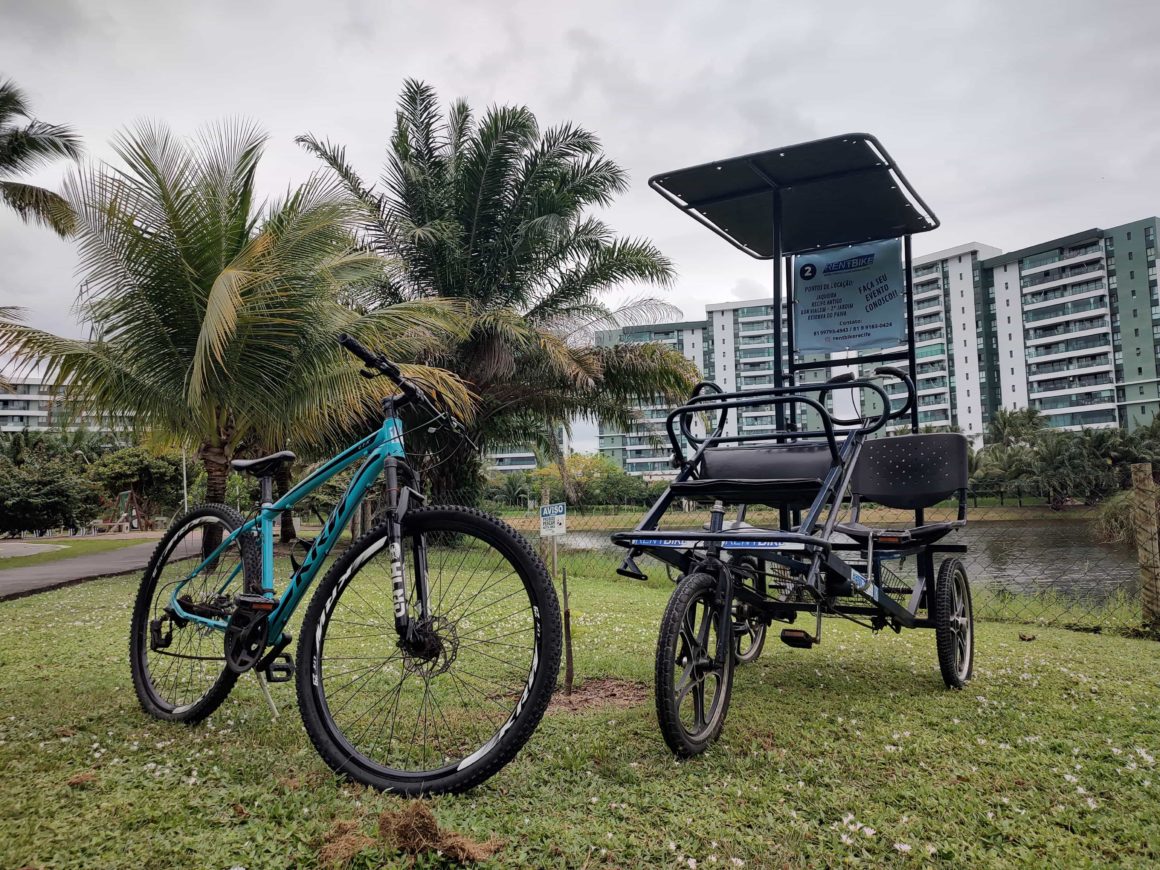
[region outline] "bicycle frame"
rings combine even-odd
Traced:
[[[273,546],[275,525],[282,512],[292,508],[324,483],[359,461],[363,462],[308,551],[304,560],[291,576],[285,593],[268,618],[270,644],[281,642],[283,629],[368,490],[388,466],[392,471],[405,456],[401,421],[393,413],[387,414],[380,429],[356,443],[317,469],[274,503],[263,504],[258,514],[231,533],[176,586],[170,598],[170,607],[178,617],[224,632],[227,623],[223,620],[198,616],[184,611],[177,600],[182,588],[212,562],[241,534],[258,534],[261,548],[261,593],[269,598],[274,596]],[[242,567],[241,562],[222,585],[222,591],[234,581]]]

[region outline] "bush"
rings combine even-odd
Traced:
[[[1100,506],[1094,529],[1097,540],[1103,543],[1115,543],[1124,542],[1136,544],[1133,491],[1129,490],[1117,492]],[[1153,509],[1160,512],[1160,502]]]
[[[26,532],[42,532],[55,528],[78,529],[97,516],[99,509],[99,497],[96,488],[69,463],[59,459],[34,459],[18,466],[5,458],[0,458],[0,534],[18,534]]]
[[[126,490],[132,491],[146,518],[171,513],[182,503],[182,462],[180,454],[172,453],[156,455],[143,447],[131,447],[104,454],[87,468],[88,476],[99,489],[105,498],[111,500]]]

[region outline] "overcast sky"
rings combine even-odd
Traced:
[[[161,119],[183,134],[220,118],[244,116],[258,121],[270,134],[260,182],[270,195],[302,180],[318,165],[291,141],[308,130],[347,145],[349,156],[366,177],[376,177],[402,79],[415,76],[434,84],[445,99],[463,96],[478,108],[493,103],[526,103],[546,125],[570,119],[600,134],[609,155],[629,169],[633,188],[605,216],[623,234],[650,236],[677,264],[680,279],[667,297],[691,318],[703,317],[705,303],[769,293],[769,266],[744,256],[667,204],[646,185],[657,172],[829,135],[863,130],[877,135],[942,221],[942,228],[914,240],[919,254],[974,240],[1011,249],[1094,226],[1109,226],[1160,212],[1160,2],[1156,0],[948,2],[721,0],[541,2],[411,2],[319,0],[143,0],[0,0],[0,75],[14,78],[29,94],[40,118],[77,127],[92,157],[109,159],[108,141],[116,131],[140,118]],[[71,246],[0,209],[0,304],[23,305],[36,326],[75,334],[76,261]],[[65,170],[54,167],[35,180],[56,187]]]

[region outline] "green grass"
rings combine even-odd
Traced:
[[[156,542],[155,538],[113,538],[85,537],[83,538],[61,538],[27,539],[25,543],[38,543],[51,544],[62,548],[30,555],[0,559],[0,570],[37,565],[77,557],[117,550],[125,547]]]
[[[966,692],[947,692],[938,674],[932,632],[872,635],[846,623],[827,621],[823,646],[802,652],[772,642],[759,661],[739,671],[724,735],[705,756],[675,763],[659,735],[651,706],[550,713],[517,761],[470,794],[429,802],[441,824],[482,840],[495,836],[505,841],[494,866],[622,866],[717,867],[818,866],[842,863],[939,863],[949,866],[1156,866],[1160,852],[1160,643],[1036,627],[1036,641],[1020,642],[1018,626],[986,622],[977,628],[976,677]],[[297,717],[292,684],[271,687],[283,715],[274,722],[248,677],[209,723],[193,728],[156,722],[138,711],[125,660],[134,578],[106,579],[0,605],[0,867],[312,867],[334,822],[353,819],[371,834],[377,814],[403,802],[335,781],[311,748]],[[650,681],[657,623],[669,591],[663,577],[642,584],[570,571],[577,674]],[[409,858],[371,846],[355,857],[353,867],[409,866]],[[68,779],[87,772],[92,781],[69,786]]]

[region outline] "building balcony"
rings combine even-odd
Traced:
[[[1028,259],[1037,261],[1032,265],[1021,266],[1021,275],[1037,274],[1052,268],[1062,268],[1090,261],[1097,258],[1103,260],[1103,248],[1098,240],[1091,244],[1084,247],[1063,252],[1053,258],[1038,260],[1034,257]],[[1041,257],[1045,255],[1036,255]]]
[[[1080,337],[1097,334],[1102,332],[1110,333],[1110,323],[1105,317],[1096,322],[1088,321],[1081,321],[1073,322],[1043,330],[1039,329],[1032,329],[1027,331],[1025,342],[1028,346],[1038,346],[1044,343],[1058,340],[1060,336],[1073,335]]]
[[[1025,313],[1024,324],[1033,323],[1048,326],[1055,322],[1095,312],[1106,315],[1110,313],[1106,295],[1101,293],[1085,299],[1051,305]]]
[[[1060,270],[1059,274],[1038,274],[1029,278],[1021,278],[1020,283],[1021,288],[1025,291],[1035,288],[1048,289],[1074,281],[1079,277],[1095,273],[1102,273],[1106,270],[1102,260],[1094,263],[1087,263],[1069,268]]]

